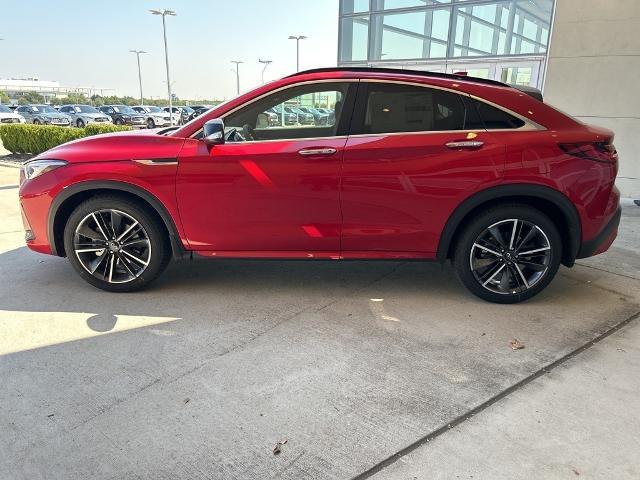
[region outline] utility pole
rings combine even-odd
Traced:
[[[140,98],[141,105],[144,105],[142,84],[141,75],[140,54],[144,54],[148,52],[141,50],[129,50],[131,53],[135,53],[137,57],[138,73],[139,78]]]
[[[240,93],[240,82],[239,65],[245,62],[241,61],[237,61],[233,60],[230,62],[236,65],[236,75],[237,91],[237,95],[241,94]]]
[[[309,38],[303,35],[298,35],[300,36],[289,36],[288,39],[292,40],[296,40],[296,72],[299,72],[299,46],[300,40],[303,40]]]
[[[264,67],[262,71],[262,83],[264,84],[265,82],[264,75],[267,68],[272,62],[272,60],[265,60],[259,59],[258,62],[264,65]]]
[[[170,76],[169,69],[169,62],[167,42],[165,16],[176,16],[175,11],[169,10],[164,9],[164,10],[153,9],[149,11],[154,15],[162,15],[162,20],[164,41],[165,55],[166,69],[167,83],[169,102],[170,121],[170,125],[173,125],[173,118],[172,97]]]

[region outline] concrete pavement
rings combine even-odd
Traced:
[[[500,400],[457,429],[484,420],[485,431],[503,431],[499,425],[522,424],[521,433],[537,439],[535,425],[516,416],[521,408],[530,413],[535,396],[516,397],[534,387],[536,394],[579,377],[583,395],[598,397],[600,406],[616,393],[615,413],[590,414],[581,431],[594,433],[593,448],[605,448],[616,436],[601,424],[614,422],[630,436],[637,423],[637,386],[631,379],[639,353],[626,345],[626,356],[600,367],[629,372],[610,376],[605,386],[588,376],[559,378],[560,367],[513,391],[509,389],[640,312],[637,239],[622,238],[608,255],[562,271],[552,285],[534,300],[518,306],[495,306],[472,297],[456,282],[450,268],[426,263],[386,262],[303,262],[217,261],[176,263],[151,289],[135,294],[108,294],[83,283],[64,259],[33,254],[25,248],[16,200],[17,170],[0,166],[0,355],[0,479],[66,478],[222,478],[226,479],[305,478],[352,478],[369,471],[398,452],[497,396]],[[454,429],[410,453],[411,465],[398,462],[376,472],[389,478],[430,478],[432,470],[449,479],[466,472],[451,455],[430,453],[436,443],[458,437],[460,450],[473,457],[473,432],[464,437]],[[482,453],[497,459],[491,470],[468,470],[476,478],[500,478],[500,463],[505,464],[504,478],[512,478],[509,461],[502,453],[507,444],[484,441]],[[539,408],[549,407],[558,426],[582,406],[572,398],[553,404],[541,396]],[[566,362],[579,367],[598,348],[610,353],[613,336]],[[550,472],[547,452],[530,457],[531,467]],[[634,469],[634,458],[617,448],[617,464]],[[638,226],[637,210],[625,209],[623,225]],[[523,350],[512,351],[508,342],[515,337],[526,344]],[[286,438],[281,454],[273,455],[273,446]],[[568,457],[566,463],[584,470],[584,464]],[[624,335],[639,322],[634,320],[616,335]],[[633,478],[628,470],[617,470],[619,478]],[[609,460],[591,461],[605,467]]]

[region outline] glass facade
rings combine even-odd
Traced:
[[[438,59],[471,59],[476,62],[477,57],[505,58],[523,56],[535,56],[546,57],[553,6],[553,0],[340,0],[340,20],[339,65],[362,64],[396,61],[414,61]],[[515,77],[521,75],[516,71],[505,75]]]

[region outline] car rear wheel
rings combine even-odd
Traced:
[[[170,247],[166,233],[159,221],[154,215],[134,201],[122,197],[105,195],[92,198],[80,204],[69,217],[64,232],[64,245],[67,256],[72,265],[82,278],[92,285],[107,291],[124,292],[139,290],[159,276],[166,267],[170,259]]]
[[[516,204],[497,207],[486,210],[465,226],[457,242],[453,259],[454,268],[459,279],[473,294],[485,300],[496,303],[517,303],[531,298],[539,293],[551,282],[558,270],[562,255],[562,242],[556,226],[546,215],[529,206]]]
[[[76,126],[79,128],[83,128],[85,127],[85,123],[82,119],[78,119],[76,123]]]

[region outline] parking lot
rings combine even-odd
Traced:
[[[83,283],[64,259],[34,254],[24,246],[17,196],[18,169],[0,166],[0,431],[0,479],[89,478],[192,478],[258,479],[273,478],[576,478],[639,478],[640,413],[640,249],[640,207],[625,205],[620,236],[608,253],[562,270],[551,286],[533,300],[521,305],[489,305],[471,296],[456,281],[449,266],[419,262],[315,262],[228,260],[175,263],[151,289],[136,294],[108,294]],[[524,344],[524,349],[511,349],[514,338]],[[278,441],[282,452],[273,454]]]

